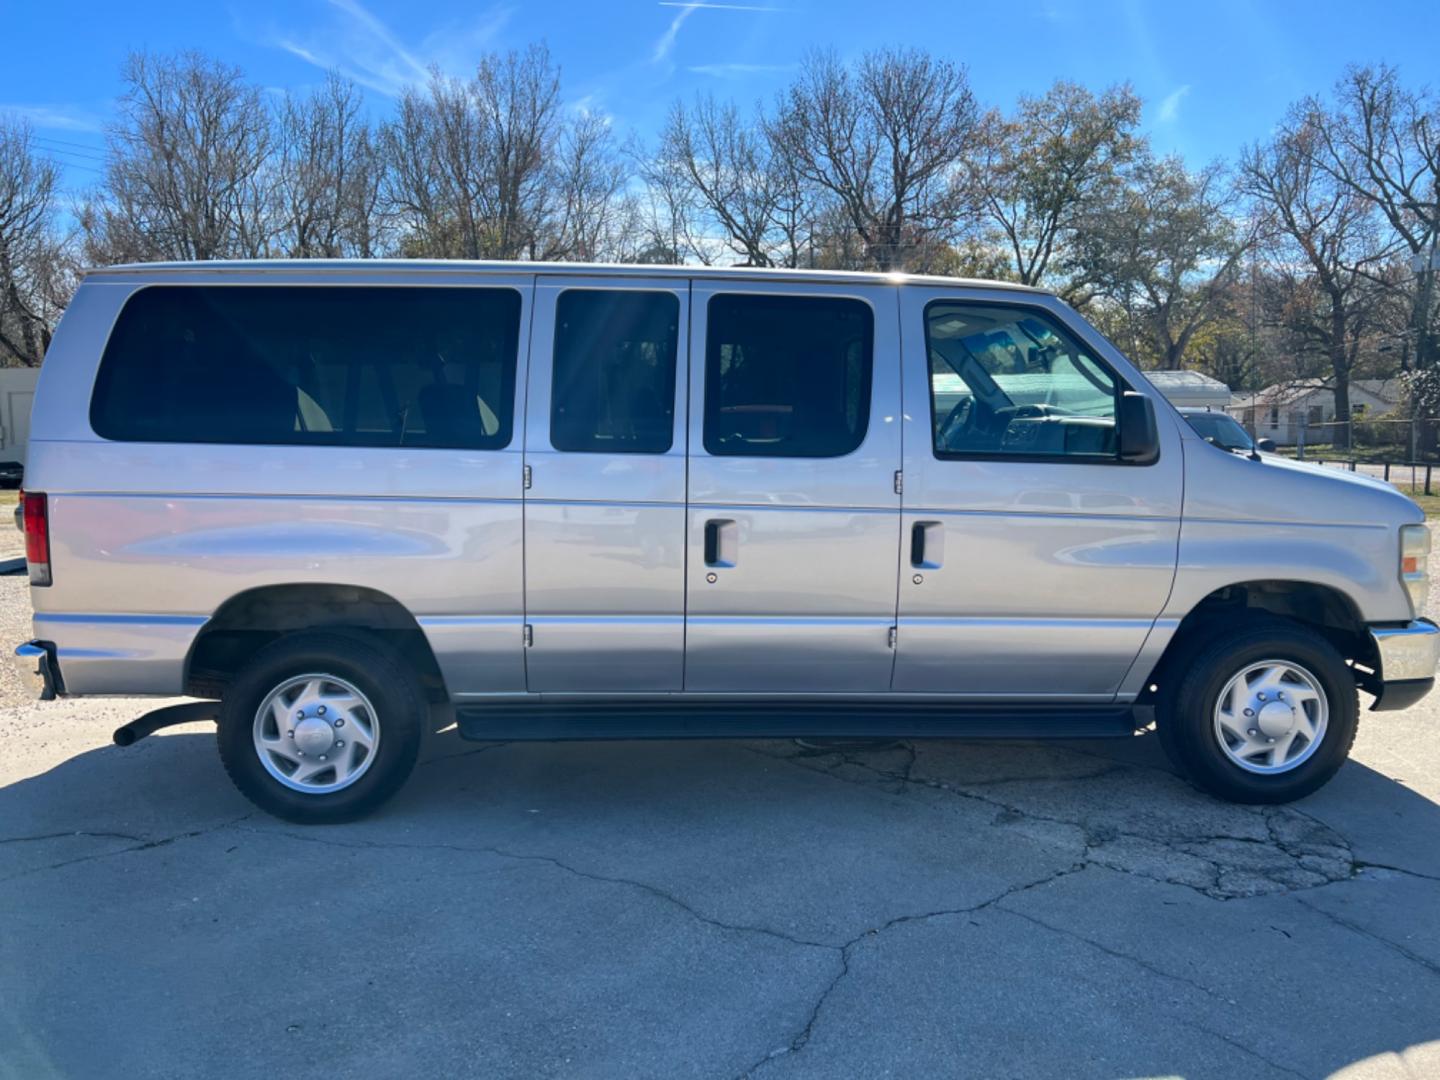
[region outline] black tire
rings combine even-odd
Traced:
[[[1331,779],[1349,756],[1358,728],[1359,701],[1353,675],[1340,653],[1320,634],[1301,624],[1274,617],[1261,617],[1248,621],[1232,632],[1212,632],[1179,659],[1169,689],[1162,688],[1156,720],[1161,743],[1178,772],[1199,789],[1226,801],[1249,804],[1276,804],[1289,802],[1313,793]],[[1245,771],[1225,753],[1215,732],[1215,709],[1228,681],[1247,666],[1269,659],[1286,660],[1303,666],[1315,677],[1326,696],[1329,710],[1328,725],[1314,753],[1290,771],[1266,775]]]
[[[237,788],[258,807],[279,818],[301,824],[332,824],[355,820],[375,810],[402,786],[415,766],[428,713],[425,695],[415,672],[407,663],[367,638],[331,631],[308,631],[282,637],[258,652],[230,681],[221,703],[217,742],[223,765]],[[270,692],[292,677],[313,673],[338,676],[362,691],[374,706],[380,734],[373,761],[352,785],[331,793],[307,793],[287,787],[265,769],[253,737],[256,714]]]

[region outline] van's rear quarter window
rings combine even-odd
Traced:
[[[146,287],[128,299],[102,356],[91,406],[91,425],[99,436],[118,441],[471,449],[503,449],[511,442],[521,302],[514,288],[442,287],[176,285]]]

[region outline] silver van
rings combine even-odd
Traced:
[[[1229,800],[1281,803],[1316,790],[1344,762],[1356,733],[1360,687],[1380,710],[1406,708],[1433,686],[1440,630],[1424,618],[1430,538],[1419,509],[1387,485],[1266,455],[1230,452],[1199,437],[1111,344],[1052,294],[998,283],[880,274],[415,261],[128,265],[89,272],[55,335],[37,389],[23,503],[36,638],[17,652],[46,695],[188,695],[206,700],[152,712],[115,733],[122,744],[180,720],[217,719],[220,757],[237,787],[266,811],[297,822],[339,822],[375,808],[406,780],[435,706],[450,705],[462,735],[478,740],[808,736],[1003,737],[1132,735],[1153,725],[1176,765],[1198,787]]]

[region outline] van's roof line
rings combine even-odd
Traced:
[[[294,272],[298,271],[326,273],[366,272],[430,274],[461,273],[553,274],[570,275],[662,276],[811,281],[880,284],[910,283],[1009,289],[1034,293],[1049,293],[1046,289],[1000,281],[900,273],[746,267],[734,266],[725,268],[691,265],[616,264],[520,261],[404,259],[269,259],[131,263],[85,269],[86,276],[257,273]]]

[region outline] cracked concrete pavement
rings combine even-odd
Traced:
[[[1071,743],[919,743],[838,751],[780,742],[480,745],[437,733],[407,789],[375,818],[351,826],[301,829],[256,813],[227,783],[205,725],[176,728],[122,750],[108,744],[111,729],[154,704],[125,700],[25,703],[8,668],[0,680],[0,1077],[381,1076],[802,1078],[932,1075],[991,1077],[1435,1077],[1440,1063],[1440,702],[1364,717],[1353,760],[1323,792],[1289,808],[1236,808],[1195,793],[1171,775],[1153,738]],[[0,623],[9,642],[23,637],[23,581],[0,578]]]

